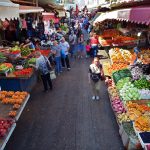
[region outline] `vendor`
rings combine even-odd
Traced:
[[[26,39],[25,43],[24,43],[19,46],[22,46],[24,48],[29,47],[27,48],[31,49],[35,50],[35,47],[33,43],[30,39]]]
[[[140,51],[141,51],[137,45],[135,48],[134,46],[134,53],[132,58],[132,62],[130,63],[135,64],[138,60]]]

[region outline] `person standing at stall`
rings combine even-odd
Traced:
[[[65,39],[63,36],[60,41],[60,44],[59,44],[61,48],[61,59],[63,69],[65,66],[65,63],[68,71],[72,68],[70,68],[69,55],[68,57],[70,45],[69,44]]]
[[[102,65],[100,63],[99,59],[96,57],[95,57],[92,63],[89,68],[89,72],[88,75],[89,79],[89,83],[91,84],[93,94],[92,99],[93,100],[99,100],[99,97],[100,93],[99,95],[100,89],[101,81],[103,74]]]
[[[50,69],[51,65],[47,57],[46,57],[41,54],[42,53],[38,51],[35,53],[36,59],[36,63],[35,67],[34,65],[29,65],[34,67],[38,70],[39,70],[41,76],[42,82],[43,80],[43,85],[44,89],[43,92],[47,92],[48,90],[48,84],[51,91],[53,88],[52,82],[50,76]]]

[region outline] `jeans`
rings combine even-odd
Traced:
[[[95,57],[97,56],[98,48],[97,44],[96,46],[93,46],[91,47],[92,51],[92,56]]]
[[[61,57],[55,57],[56,67],[56,73],[60,73],[62,70],[61,61]]]
[[[76,49],[76,45],[70,45],[70,50],[71,56],[72,58],[75,54]]]
[[[50,76],[50,73],[46,73],[48,74],[42,75],[41,76],[43,83],[44,89],[45,91],[48,90],[48,89],[47,82],[51,90],[53,88],[52,83]]]
[[[65,67],[65,63],[68,69],[69,68],[70,68],[69,56],[67,54],[65,58],[61,58],[62,66],[63,67]]]

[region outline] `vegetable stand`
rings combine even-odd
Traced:
[[[142,49],[141,54],[147,54],[145,58],[141,60],[143,62],[139,64],[130,65],[132,56],[133,55],[132,51],[124,50],[125,49],[114,48],[116,49],[112,49],[109,51],[110,59],[111,61],[110,66],[104,64],[103,67],[105,71],[103,72],[109,72],[110,76],[112,79],[105,81],[107,83],[108,87],[108,91],[111,105],[115,115],[119,128],[119,132],[122,139],[123,144],[128,150],[132,149],[136,149],[140,148],[140,144],[144,149],[149,149],[145,147],[150,144],[148,143],[144,143],[140,136],[139,135],[145,132],[150,132],[150,83],[149,79],[150,73],[150,66],[149,61],[146,60],[150,57],[149,52],[149,50],[143,50]]]

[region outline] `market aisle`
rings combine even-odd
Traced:
[[[90,87],[87,81],[87,72],[90,61],[88,60],[80,60],[72,63],[72,68],[70,72],[65,71],[62,75],[59,76],[55,82],[55,86],[53,91],[45,94],[41,92],[42,88],[41,84],[39,82],[31,95],[31,97],[22,115],[12,136],[5,149],[6,150],[121,150],[123,149],[121,140],[118,131],[118,127],[113,114],[109,101],[106,88],[104,83],[102,83],[101,100],[95,102],[91,100],[91,94]]]

